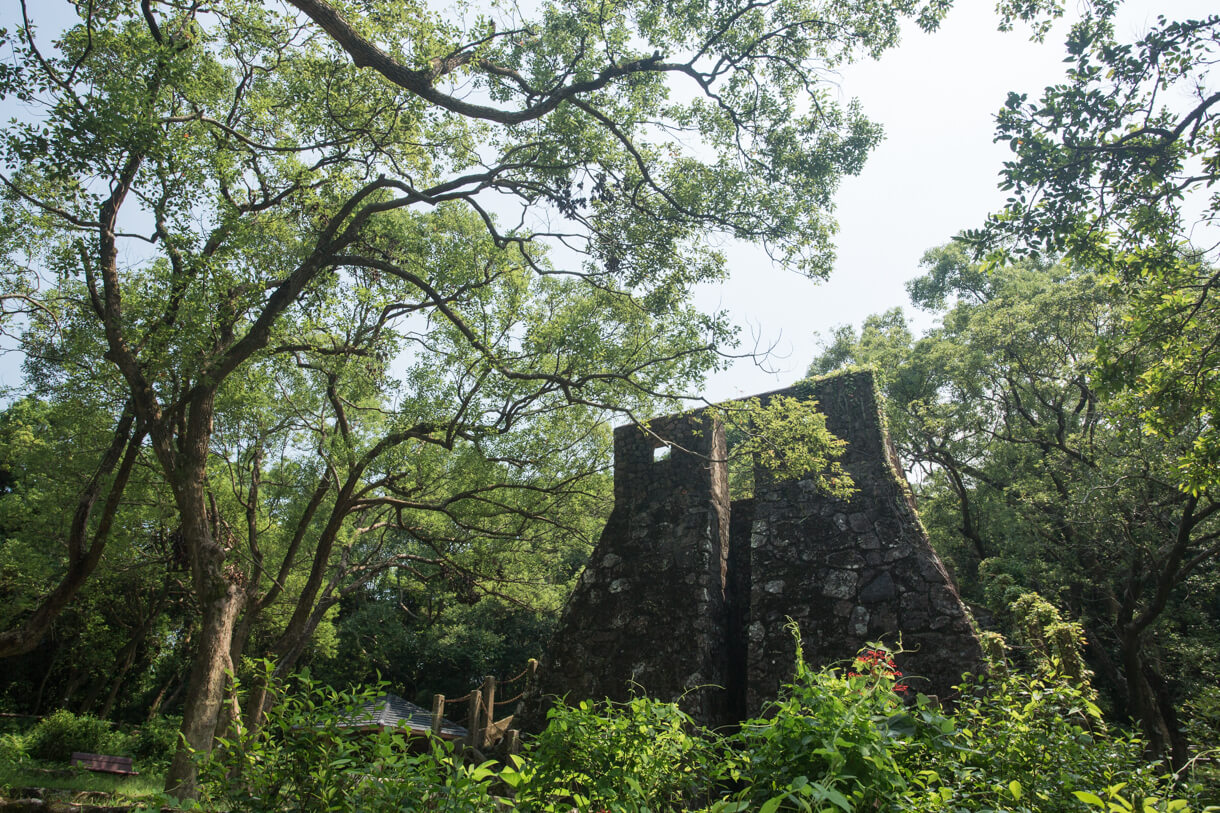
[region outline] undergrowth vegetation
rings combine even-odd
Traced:
[[[160,716],[136,728],[118,728],[111,723],[89,714],[75,714],[63,708],[40,719],[25,731],[11,731],[0,733],[0,764],[14,765],[29,761],[65,765],[75,751],[127,756],[149,768],[164,767],[177,744],[180,718],[172,716]]]
[[[1144,759],[1141,741],[1106,724],[1085,676],[1070,675],[1051,657],[1030,673],[1016,671],[1001,659],[983,676],[968,676],[951,711],[922,694],[911,697],[889,651],[878,645],[862,652],[847,669],[813,669],[803,661],[798,643],[795,676],[763,714],[730,733],[704,730],[674,705],[640,697],[623,704],[587,701],[552,708],[547,729],[529,743],[523,755],[477,765],[465,763],[446,742],[412,739],[392,730],[354,735],[349,728],[353,713],[374,692],[341,692],[306,681],[283,692],[264,729],[228,737],[203,764],[201,809],[244,811],[501,811],[703,811],[710,813],[801,811],[1142,811],[1219,811],[1217,793],[1188,771],[1174,775]]]
[[[793,679],[759,717],[730,732],[703,729],[675,705],[641,697],[622,703],[585,701],[551,708],[546,729],[519,756],[475,765],[442,740],[409,736],[404,730],[359,731],[359,709],[382,689],[340,691],[302,675],[279,687],[278,700],[259,730],[234,729],[201,764],[201,799],[191,803],[196,810],[265,813],[276,811],[524,811],[528,813],[683,811],[726,813],[797,811],[916,811],[1182,812],[1220,811],[1219,789],[1202,769],[1207,753],[1176,775],[1147,760],[1141,740],[1107,723],[1071,647],[1025,647],[1037,657],[1028,670],[1017,670],[1003,658],[1003,641],[989,636],[990,668],[983,675],[966,675],[951,710],[909,689],[888,648],[872,645],[843,668],[814,669],[804,661],[798,642]],[[172,752],[175,720],[159,721],[126,733],[93,718],[58,711],[23,733],[5,733],[0,740],[0,786],[7,790],[29,783],[42,765],[63,764],[72,750],[127,753],[153,771]],[[103,788],[137,804],[159,806],[170,802],[147,781]],[[76,788],[102,779],[83,775],[55,785]]]
[[[138,727],[119,727],[89,714],[77,714],[61,709],[42,718],[32,725],[14,725],[11,720],[0,735],[0,798],[25,797],[28,788],[88,794],[94,802],[98,794],[116,804],[140,804],[163,800],[164,771],[176,746],[180,719],[172,716],[158,717]],[[97,753],[132,757],[138,776],[121,776],[91,772],[83,768],[72,768],[69,763],[74,752]]]
[[[58,710],[40,720],[25,739],[25,748],[32,757],[42,760],[67,762],[74,752],[112,753],[122,748],[123,736],[114,730],[108,722],[87,714],[76,715],[67,710]]]

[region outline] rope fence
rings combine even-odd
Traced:
[[[537,661],[531,658],[526,667],[517,676],[499,681],[499,685],[510,685],[531,674],[536,671],[537,665]]]
[[[495,705],[499,706],[502,705],[507,705],[518,701],[523,698],[526,692],[524,690],[515,696],[509,699],[505,700],[499,700],[495,701]]]
[[[445,710],[448,705],[465,702],[469,704],[466,743],[471,748],[484,748],[505,739],[509,753],[517,753],[520,746],[520,733],[515,729],[506,729],[513,718],[509,717],[496,721],[495,709],[517,703],[528,693],[538,670],[538,660],[530,659],[524,670],[513,677],[499,682],[493,675],[485,677],[482,686],[459,698],[447,698],[441,694],[435,694],[433,700],[431,727],[432,733],[439,736],[442,729]],[[497,688],[511,686],[522,680],[526,682],[515,696],[502,700],[496,700]]]

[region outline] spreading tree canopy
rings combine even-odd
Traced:
[[[697,313],[686,301],[691,286],[725,271],[709,236],[757,240],[788,265],[816,277],[830,268],[831,196],[841,175],[856,172],[881,133],[853,103],[841,104],[826,80],[838,65],[892,46],[904,18],[934,27],[948,0],[629,0],[436,7],[410,0],[139,0],[99,0],[53,5],[22,0],[3,38],[0,96],[24,112],[2,134],[2,328],[26,349],[30,374],[50,400],[84,399],[109,423],[72,510],[46,545],[60,552],[60,578],[37,606],[0,635],[0,655],[28,650],[98,565],[135,469],[151,467],[175,506],[178,546],[199,617],[179,753],[167,779],[170,791],[191,794],[195,775],[186,749],[208,751],[221,717],[226,673],[257,614],[286,601],[275,651],[290,658],[334,597],[390,562],[536,538],[563,523],[565,504],[589,497],[580,480],[596,466],[605,411],[637,410],[700,376],[733,333],[721,316]]]

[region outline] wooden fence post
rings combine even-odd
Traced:
[[[471,747],[480,747],[480,742],[479,733],[482,709],[482,698],[480,690],[476,689],[470,693],[470,701],[468,725],[467,742]]]
[[[431,731],[433,735],[440,736],[444,714],[445,698],[444,694],[435,694],[433,699],[432,710]]]
[[[509,729],[506,734],[507,742],[507,753],[511,755],[519,754],[521,746],[520,737],[520,733],[518,729]]]
[[[494,702],[496,689],[496,678],[492,676],[485,676],[482,688],[483,701],[486,712],[483,728],[479,735],[477,747],[482,748],[486,746],[490,737],[489,733],[495,720]]]

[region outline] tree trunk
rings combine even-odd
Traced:
[[[174,494],[181,518],[183,543],[189,559],[194,590],[201,615],[183,711],[182,740],[166,775],[165,791],[178,798],[189,799],[197,797],[197,766],[194,758],[210,753],[219,716],[232,669],[230,654],[234,630],[245,596],[242,572],[226,561],[227,550],[213,533],[210,522],[205,484],[208,450],[212,429],[212,411],[214,392],[202,392],[191,405],[185,431],[180,437],[177,454],[158,453],[167,469],[172,467]]]
[[[164,681],[148,708],[145,718],[145,722],[150,722],[155,719],[170,689],[174,684],[177,679],[177,674],[171,671],[168,679]]]
[[[136,426],[132,435],[135,414],[126,407],[114,431],[111,443],[89,483],[79,496],[67,538],[68,554],[67,570],[56,587],[43,597],[34,612],[16,628],[0,632],[0,657],[11,657],[32,651],[47,633],[56,619],[90,577],[99,562],[106,547],[109,533],[144,438],[144,427]],[[89,532],[93,511],[109,479],[108,489],[101,516],[91,538]],[[118,470],[114,477],[110,477],[117,464]]]
[[[1087,642],[1087,654],[1089,662],[1100,680],[1094,680],[1094,685],[1105,692],[1112,701],[1116,715],[1121,718],[1131,717],[1127,707],[1129,695],[1126,678],[1123,671],[1110,655],[1115,647],[1113,637],[1108,640],[1102,637],[1097,626],[1082,615]]]
[[[141,625],[122,652],[116,664],[114,678],[110,685],[110,688],[99,715],[104,719],[109,719],[114,709],[122,686],[135,661],[140,648],[143,644],[148,627],[147,625]]]
[[[229,651],[234,627],[240,608],[240,591],[224,577],[221,569],[219,580],[206,579],[206,591],[200,594],[201,616],[197,647],[191,662],[191,669],[184,706],[181,732],[184,742],[175,754],[166,778],[165,790],[176,798],[189,799],[197,796],[197,772],[193,754],[203,755],[210,753],[231,670]]]
[[[235,665],[240,662],[253,628],[252,614],[257,610],[252,604],[252,597],[248,590],[243,596],[242,605],[245,609],[236,623],[230,642],[229,658],[230,668],[235,671]],[[233,738],[236,734],[242,717],[241,706],[235,690],[235,686],[231,676],[227,676],[226,692],[228,699],[224,702],[218,715],[214,735],[218,737]]]
[[[51,656],[47,658],[47,668],[39,685],[32,710],[33,714],[38,715],[42,706],[45,689],[55,667],[58,659],[60,647],[57,644],[52,651]]]
[[[1159,759],[1167,758],[1173,761],[1175,737],[1171,723],[1164,715],[1155,690],[1148,678],[1149,668],[1144,657],[1142,636],[1124,633],[1122,641],[1122,658],[1128,690],[1128,707],[1131,714],[1138,722],[1146,742],[1149,756]]]
[[[73,696],[84,682],[87,676],[87,672],[74,664],[69,673],[69,678],[60,695],[56,708],[66,708],[71,700]]]
[[[83,699],[78,706],[77,713],[93,715],[94,709],[99,698],[102,692],[108,685],[103,676],[99,676],[99,679],[92,681]],[[103,715],[94,715],[95,716],[105,716]]]
[[[116,663],[115,676],[100,715],[105,719],[109,719],[117,702],[120,690],[127,676],[135,664],[137,658],[145,648],[149,634],[162,612],[168,591],[168,584],[163,584],[159,593],[151,599],[147,607],[147,611],[133,630],[128,642]]]
[[[150,707],[146,719],[147,723],[153,721],[163,708],[172,708],[187,682],[189,675],[173,672],[162,688],[154,702]]]
[[[1145,663],[1145,676],[1152,687],[1159,711],[1169,735],[1169,752],[1170,764],[1175,772],[1185,767],[1189,759],[1189,743],[1179,721],[1176,708],[1164,678],[1153,663]]]

